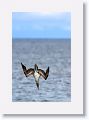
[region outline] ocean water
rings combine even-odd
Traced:
[[[13,40],[12,53],[12,101],[15,102],[70,102],[71,100],[71,40]],[[36,64],[37,64],[40,69],[46,70],[49,65],[49,75],[47,80],[45,80],[42,78],[40,78],[40,86],[39,91],[37,88],[33,76],[29,76],[27,79],[24,74],[21,66],[21,62],[28,68],[33,68],[35,63]]]

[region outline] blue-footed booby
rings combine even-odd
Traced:
[[[37,64],[34,65],[34,68],[31,68],[27,69],[26,66],[21,63],[22,68],[25,75],[27,77],[31,75],[33,75],[34,76],[37,87],[39,90],[39,79],[41,75],[45,80],[48,78],[49,72],[49,66],[47,69],[45,73],[44,70],[40,69],[39,70]]]

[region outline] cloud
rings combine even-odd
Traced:
[[[62,13],[56,12],[20,12],[16,13],[18,12],[13,12],[12,17],[13,15],[13,19],[18,20],[24,20],[29,21],[27,20],[32,20],[37,19],[35,20],[40,19],[50,19],[52,18],[55,19],[53,18],[58,19],[64,19],[64,18],[68,19],[69,16],[70,18],[70,14],[67,12],[60,12]]]
[[[13,13],[12,16],[13,30],[13,34],[14,36],[18,34],[15,32],[19,31],[20,33],[18,35],[20,34],[20,36],[23,32],[26,36],[28,31],[30,33],[32,34],[29,34],[29,37],[36,36],[40,35],[39,36],[39,37],[43,35],[44,35],[44,38],[46,34],[46,37],[53,36],[52,33],[56,34],[54,36],[60,37],[60,33],[62,33],[64,36],[66,33],[70,33],[68,35],[70,34],[71,28],[71,16],[69,12],[63,12],[65,13],[61,12],[62,13],[55,12],[57,13],[46,12],[42,13],[44,12],[37,13],[39,12],[36,13],[35,11],[34,13],[30,12],[16,12],[18,13]]]
[[[40,31],[44,30],[44,27],[42,25],[34,24],[33,23],[32,29],[36,30],[40,30]]]

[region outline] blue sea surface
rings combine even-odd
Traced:
[[[13,44],[12,49],[12,101],[15,102],[71,102],[71,40],[47,40],[43,39],[45,40],[12,40]],[[21,66],[21,62],[28,68],[33,68],[35,63],[36,64],[37,64],[40,69],[46,70],[49,65],[49,69],[50,68],[48,79],[46,80],[45,80],[42,78],[40,78],[40,86],[39,90],[38,90],[33,76],[29,76],[27,79],[24,74]]]

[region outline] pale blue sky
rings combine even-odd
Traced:
[[[66,12],[62,13],[41,13],[25,12],[14,12],[12,15],[12,37],[15,38],[64,38],[62,39],[67,38],[71,38],[71,17],[70,13]]]

